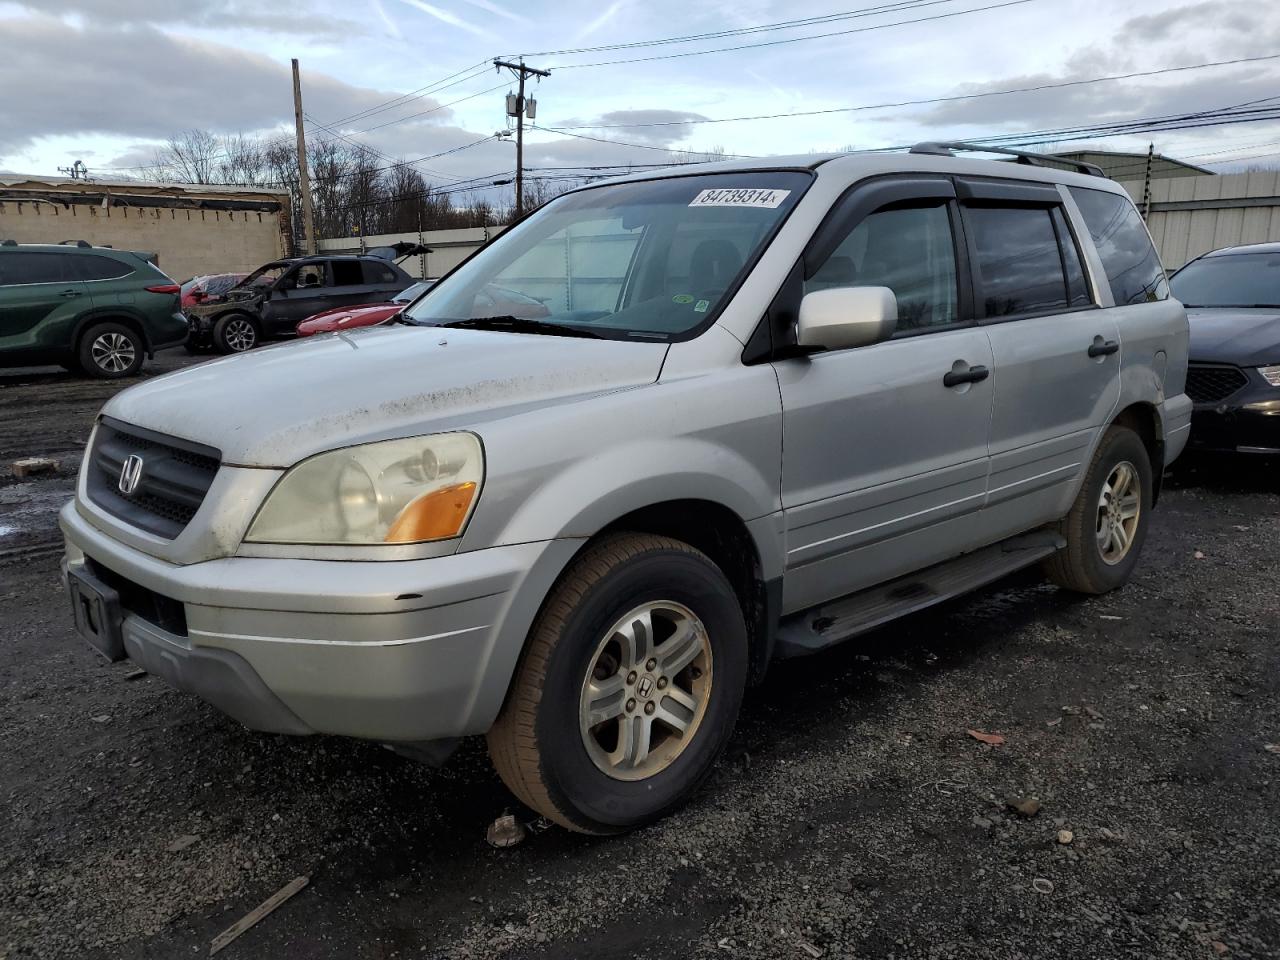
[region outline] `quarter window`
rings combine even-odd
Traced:
[[[364,284],[364,280],[360,260],[333,260],[331,264],[333,279],[333,286],[355,286]]]
[[[79,267],[81,278],[87,280],[102,280],[122,278],[134,272],[132,267],[122,262],[106,257],[95,255],[86,254],[75,257],[74,261]]]
[[[1124,305],[1166,299],[1169,295],[1168,283],[1161,263],[1144,224],[1132,202],[1125,196],[1087,188],[1071,187],[1071,193],[1079,208],[1103,263],[1116,305]]]
[[[840,244],[817,272],[805,284],[805,292],[848,286],[885,286],[893,291],[898,302],[898,330],[917,330],[954,323],[957,319],[957,277],[954,244],[948,210],[945,204],[925,207],[893,207],[880,210],[863,219]]]
[[[1063,259],[1050,208],[1003,207],[968,207],[965,212],[966,223],[973,232],[985,316],[990,318],[1021,315],[1067,309],[1070,301]]]
[[[364,283],[379,285],[396,283],[397,278],[393,270],[385,264],[363,261]]]
[[[67,257],[57,253],[29,252],[18,252],[0,255],[0,285],[18,285],[66,282],[75,278],[66,266]]]

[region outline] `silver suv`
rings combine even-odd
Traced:
[[[576,190],[542,207],[457,268],[391,326],[316,337],[157,378],[114,396],[96,422],[73,502],[62,511],[68,584],[79,631],[104,655],[132,661],[256,730],[370,737],[416,757],[442,757],[456,738],[485,733],[498,772],[520,800],[571,830],[622,832],[671,811],[705,779],[729,738],[746,686],[760,682],[773,658],[808,654],[1037,562],[1066,589],[1097,594],[1123,585],[1137,563],[1164,468],[1185,445],[1192,406],[1184,391],[1189,331],[1139,215],[1123,190],[1094,171],[956,157],[946,145],[923,145],[906,154],[775,159],[653,172]],[[494,311],[507,290],[547,306],[537,319]]]

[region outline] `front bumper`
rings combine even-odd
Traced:
[[[1249,384],[1221,403],[1196,405],[1193,413],[1189,447],[1191,451],[1271,454],[1280,454],[1280,389],[1269,385],[1252,369]]]
[[[179,689],[196,694],[251,728],[286,733],[326,733],[390,741],[421,741],[483,733],[499,712],[525,639],[546,593],[581,543],[573,539],[514,545],[427,559],[392,561],[327,561],[229,557],[181,566],[159,560],[105,535],[80,514],[72,502],[60,513],[68,566],[84,565],[108,578],[121,595],[124,646],[129,658]],[[186,631],[174,617],[154,614],[161,603],[180,606]]]

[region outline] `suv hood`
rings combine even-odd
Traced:
[[[1248,367],[1280,362],[1280,311],[1273,308],[1195,308],[1187,310],[1190,329],[1190,357],[1192,361],[1227,363]]]
[[[165,375],[121,392],[107,403],[102,413],[125,422],[218,448],[227,464],[285,468],[315,453],[368,441],[464,428],[490,418],[552,403],[655,382],[668,348],[666,343],[603,340],[458,329],[396,326],[367,328],[356,333],[327,335],[261,348]]]

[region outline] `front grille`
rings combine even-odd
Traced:
[[[91,558],[86,557],[86,565],[91,574],[119,594],[121,608],[126,612],[133,614],[161,629],[171,634],[184,637],[188,635],[184,604],[175,599],[165,596],[133,582]]]
[[[1238,367],[1222,365],[1191,364],[1188,368],[1186,384],[1186,394],[1197,404],[1216,403],[1229,397],[1248,383],[1247,375]]]
[[[202,504],[219,466],[221,453],[215,449],[129,425],[104,417],[99,424],[87,470],[87,490],[89,499],[108,513],[134,526],[167,539],[177,538]],[[128,494],[122,493],[120,486],[122,467],[132,454],[143,459],[135,490]]]

